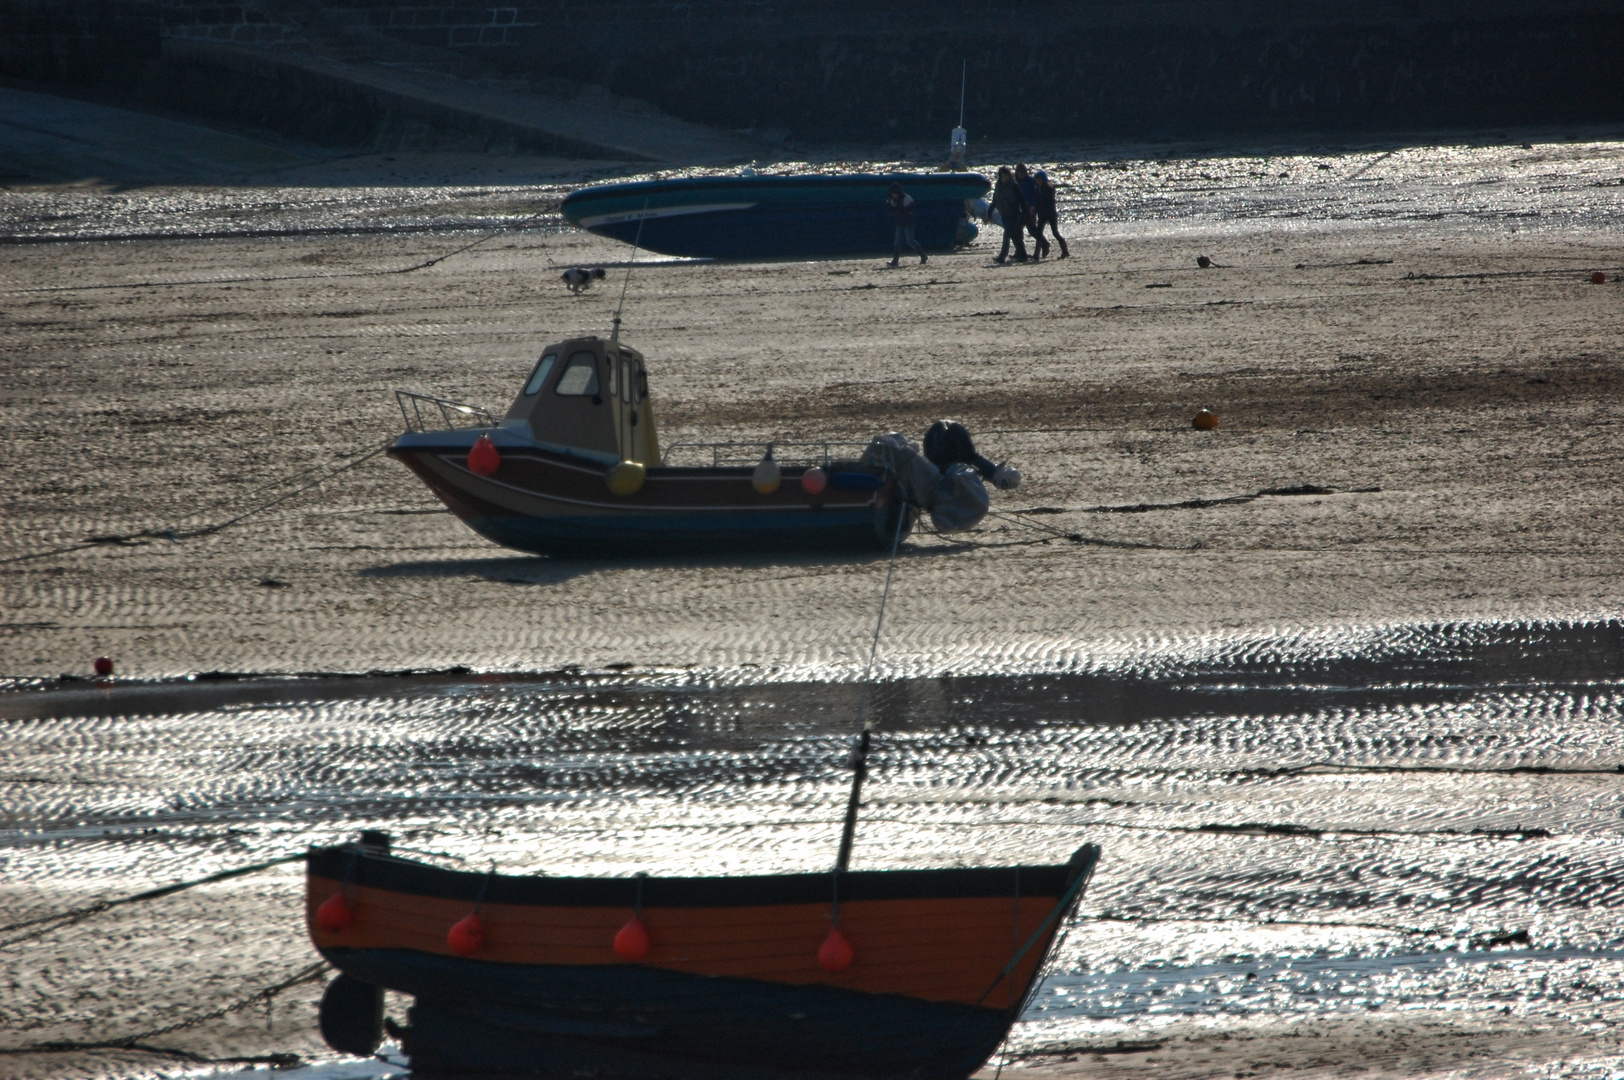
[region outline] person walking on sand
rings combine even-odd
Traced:
[[[1000,264],[1004,263],[1013,243],[1016,262],[1024,262],[1028,259],[1023,236],[1027,214],[1027,204],[1008,166],[999,166],[991,201],[991,209],[998,214],[1003,228],[1003,241],[996,262]]]
[[[1026,227],[1034,242],[1033,254],[1035,258],[1043,258],[1049,254],[1050,246],[1042,234],[1037,222],[1038,188],[1035,178],[1028,172],[1025,163],[1019,163],[1015,169],[1014,176],[1027,205]]]
[[[1036,191],[1035,204],[1037,224],[1035,236],[1044,243],[1044,252],[1047,253],[1049,246],[1042,236],[1046,225],[1060,248],[1060,258],[1069,258],[1069,251],[1066,239],[1059,233],[1056,203],[1056,187],[1043,169],[1035,172]]]
[[[927,257],[915,236],[914,199],[904,192],[900,182],[892,182],[887,205],[893,217],[895,226],[893,258],[889,265],[896,268],[899,264],[900,254],[904,243],[919,256],[920,265],[927,263]]]

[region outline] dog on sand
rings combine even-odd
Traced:
[[[604,268],[585,268],[573,267],[565,270],[560,277],[574,294],[580,294],[590,287],[594,281],[601,280],[607,276]]]

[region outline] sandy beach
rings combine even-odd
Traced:
[[[990,231],[970,250],[891,270],[881,260],[715,265],[640,259],[626,289],[624,337],[647,355],[663,442],[866,438],[893,429],[917,438],[939,416],[964,421],[987,456],[1019,466],[1027,480],[972,534],[915,534],[900,553],[878,664],[885,678],[1088,672],[1151,665],[1157,656],[1310,652],[1412,624],[1616,618],[1624,611],[1624,373],[1618,358],[1624,243],[1618,224],[1624,145],[1600,142],[1541,148],[1423,148],[1177,159],[1146,150],[1126,165],[1066,164],[1072,258],[999,267]],[[108,654],[121,677],[402,671],[686,673],[724,685],[855,679],[861,673],[886,564],[882,557],[729,557],[555,561],[497,548],[460,525],[400,466],[378,455],[216,533],[166,538],[228,521],[381,447],[401,429],[397,387],[504,409],[544,343],[583,333],[608,334],[629,250],[557,225],[556,198],[574,182],[557,163],[528,164],[520,181],[446,188],[329,185],[282,190],[17,188],[0,196],[10,242],[0,244],[0,475],[0,674],[13,689],[48,688]],[[297,867],[102,917],[3,957],[0,1000],[21,1043],[153,1029],[296,973],[312,959],[296,921]],[[1087,1038],[1027,1045],[1008,1067],[1042,1076],[1501,1075],[1618,1053],[1612,1021],[1558,1026],[1517,1015],[1456,1021],[1436,1011],[1245,1028],[1172,1024],[1148,1044]],[[204,1057],[323,1053],[309,1017],[318,987],[306,983],[164,1042]],[[185,1064],[124,1051],[0,1057],[0,1077],[143,1076]],[[28,915],[107,893],[94,876],[13,883],[7,904]],[[608,280],[577,298],[557,278],[566,265],[609,266]],[[128,868],[130,888],[186,876],[178,862]],[[1205,215],[1163,209],[1202,200],[1228,207]],[[1216,432],[1190,426],[1201,407],[1221,416]]]
[[[891,272],[881,260],[747,265],[645,265],[631,279],[624,335],[649,357],[663,440],[918,437],[935,417],[957,417],[1028,482],[994,509],[1029,512],[958,538],[919,536],[906,547],[883,659],[897,673],[1050,666],[1159,640],[1411,621],[1617,612],[1619,374],[1616,344],[1624,250],[1615,231],[1375,221],[1173,230],[1073,227],[1074,258],[997,268],[989,244]],[[87,673],[91,656],[111,654],[124,675],[408,669],[551,670],[569,665],[823,670],[852,663],[879,587],[875,559],[745,559],[555,562],[494,548],[442,512],[402,467],[379,457],[219,534],[176,543],[152,538],[41,554],[93,538],[216,523],[290,489],[260,486],[318,474],[388,440],[401,426],[390,390],[401,387],[503,409],[543,343],[607,329],[622,275],[577,298],[556,279],[559,266],[624,262],[625,248],[541,227],[485,240],[475,232],[153,239],[13,244],[0,248],[7,490],[0,542],[0,591],[7,612],[0,671],[15,678]],[[1109,509],[1237,498],[1292,487],[1324,492],[1117,513]],[[1189,427],[1200,406],[1220,414],[1216,433]]]

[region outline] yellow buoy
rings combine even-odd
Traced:
[[[779,488],[781,481],[781,470],[773,458],[770,445],[766,453],[753,471],[751,482],[754,489],[761,495],[770,495]]]
[[[1194,415],[1192,423],[1195,428],[1202,430],[1216,430],[1219,426],[1219,417],[1213,412],[1207,409],[1202,409]]]
[[[640,462],[629,460],[623,460],[610,468],[606,475],[607,486],[612,493],[621,496],[629,496],[637,493],[645,483],[647,472],[646,467]]]

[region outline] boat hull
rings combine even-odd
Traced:
[[[746,1078],[881,1078],[916,1073],[923,1080],[968,1076],[993,1053],[1008,1027],[1006,1010],[916,1000],[898,995],[876,995],[815,985],[783,986],[759,980],[706,976],[627,965],[519,966],[426,956],[404,950],[323,951],[346,975],[413,996],[408,1050],[414,1074],[503,1073],[578,1077],[584,1071],[625,1080]]]
[[[814,498],[800,489],[801,468],[785,467],[778,491],[763,496],[751,486],[751,468],[649,468],[643,488],[632,496],[614,496],[606,486],[606,463],[565,451],[542,448],[500,431],[490,433],[501,455],[501,466],[490,476],[478,476],[467,467],[467,455],[479,431],[451,431],[401,436],[389,453],[413,471],[458,518],[488,540],[518,550],[561,557],[777,551],[821,552],[889,550],[900,513],[905,515],[904,536],[912,521],[889,477],[877,491],[827,490]]]
[[[312,850],[307,897],[311,938],[327,959],[349,978],[414,996],[406,1047],[415,1074],[593,1075],[628,1080],[724,1078],[961,1080],[993,1054],[1031,991],[1063,920],[1076,904],[1099,851],[1090,845],[1065,866],[852,873],[733,878],[618,879],[514,878],[448,871],[351,847]],[[830,973],[817,962],[819,946],[831,926],[834,889],[840,893],[839,925],[856,952],[850,968]],[[477,907],[485,924],[485,941],[474,956],[452,955],[446,931]],[[638,963],[621,959],[613,948],[616,931],[636,914],[646,925],[652,946]],[[337,932],[323,929],[316,912],[337,891],[345,894],[355,921]]]
[[[867,174],[689,178],[601,185],[573,192],[563,201],[562,213],[572,225],[662,254],[717,259],[811,258],[875,254],[893,251],[895,224],[885,204],[891,183],[898,181],[915,201],[915,237],[926,250],[949,250],[966,239],[965,201],[984,197],[991,184],[980,174]]]

